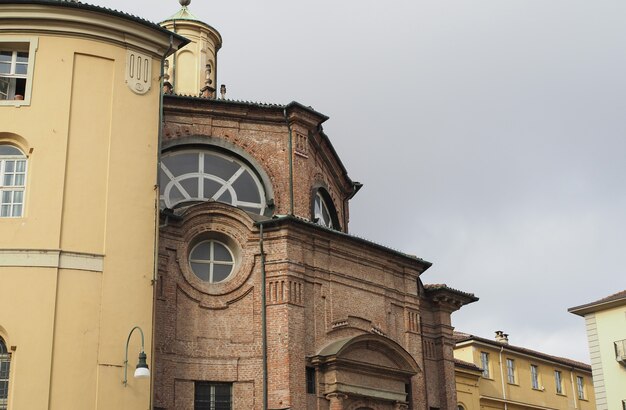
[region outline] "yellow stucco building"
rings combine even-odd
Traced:
[[[586,328],[594,379],[594,387],[597,400],[597,410],[626,410],[626,290],[617,293],[596,301],[583,305],[570,308],[569,312],[585,318]]]
[[[163,59],[188,41],[150,22],[125,14],[72,1],[15,1],[0,1],[0,197],[0,409],[19,410],[60,409],[147,409],[150,405],[150,380],[132,379],[141,346],[140,332],[129,333],[137,325],[143,330],[148,361],[152,359],[153,286],[158,192],[155,188],[157,172],[161,68]],[[126,340],[129,344],[129,379],[126,387],[123,383]]]
[[[455,332],[456,345],[454,349],[458,410],[475,410],[492,409],[515,410],[567,410],[572,409],[595,410],[595,397],[592,385],[591,369],[589,365],[564,358],[549,355],[525,348],[508,344],[508,335],[498,331],[494,340],[463,333]]]

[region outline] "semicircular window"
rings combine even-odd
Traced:
[[[263,186],[257,175],[247,164],[235,157],[212,151],[178,151],[163,155],[160,171],[160,196],[162,208],[173,208],[179,204],[187,202],[213,200],[229,204],[257,214],[263,214],[267,205]]]

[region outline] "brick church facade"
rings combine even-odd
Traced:
[[[352,180],[322,127],[329,117],[296,102],[282,105],[228,101],[225,86],[217,87],[217,54],[223,42],[218,31],[192,15],[185,0],[180,11],[158,25],[121,12],[72,0],[0,0],[0,200],[0,277],[4,292],[0,300],[0,410],[30,409],[213,410],[285,409],[354,410],[456,410],[454,343],[450,314],[478,298],[443,285],[424,285],[421,278],[431,263],[349,234],[349,204],[362,185]]]
[[[189,73],[201,66],[203,87],[186,93],[171,80],[165,86],[160,185],[161,209],[155,313],[155,359],[154,409],[395,409],[456,409],[451,313],[476,300],[473,295],[441,285],[423,285],[420,276],[431,263],[348,234],[349,202],[362,185],[351,180],[321,125],[329,118],[296,102],[280,105],[239,102],[216,97],[214,55],[221,46],[221,37],[213,28],[193,18],[183,1],[183,9],[163,25],[177,23],[181,34],[191,38],[196,29],[202,64],[190,64]],[[180,51],[170,63],[165,77],[183,83],[184,61]]]

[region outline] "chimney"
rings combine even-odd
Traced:
[[[496,333],[495,340],[500,343],[506,344],[508,345],[509,344],[508,335],[499,330],[499,331],[494,332]]]

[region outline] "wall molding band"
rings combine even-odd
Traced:
[[[12,250],[0,250],[0,267],[37,267],[80,270],[98,272],[103,272],[104,255],[70,252],[58,250],[17,249],[16,249]]]

